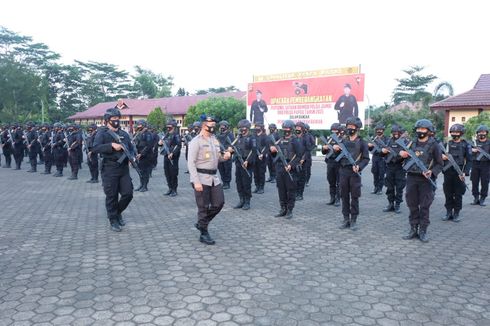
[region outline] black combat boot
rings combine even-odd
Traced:
[[[394,206],[394,202],[389,202],[388,206],[387,206],[381,211],[386,212],[390,212],[395,210]]]
[[[337,195],[335,201],[334,205],[335,207],[339,207],[340,205],[340,195]]]
[[[327,205],[332,205],[334,204],[336,200],[335,195],[330,195],[330,199],[328,203],[327,201]]]
[[[297,201],[303,200],[303,194],[301,193],[297,193],[296,198]]]
[[[70,177],[69,176],[68,180],[77,180],[78,178],[77,179],[77,174],[76,173],[72,173]]]
[[[145,180],[144,181],[140,189],[139,188],[139,192],[147,192],[148,190],[147,186],[148,182],[149,181]]]
[[[274,176],[275,177],[271,177],[269,182],[272,183],[276,183],[276,177]]]
[[[169,196],[172,192],[172,189],[169,188],[167,192],[164,193],[165,196]]]
[[[223,188],[224,190],[229,189],[230,189],[230,183],[228,182],[224,182],[223,184]]]
[[[292,207],[290,210],[288,207],[287,212],[285,216],[286,219],[292,219],[293,217],[293,211]]]
[[[472,203],[470,204],[473,205],[479,205],[480,203],[480,201],[478,197],[474,197],[474,199]]]
[[[238,203],[232,208],[237,209],[241,209],[244,205],[245,201],[244,197],[240,196],[239,203]]]
[[[459,222],[463,219],[462,218],[460,215],[460,211],[459,209],[455,209],[454,211],[453,218],[453,222]]]
[[[264,185],[261,185],[258,190],[257,193],[258,194],[264,194]]]
[[[258,192],[260,187],[258,186],[257,185],[253,191],[251,192],[256,193]]]
[[[59,170],[57,170],[55,174],[54,173],[53,177],[62,177],[62,172]]]
[[[274,217],[281,217],[286,216],[287,212],[287,210],[286,206],[281,206],[281,208],[278,214],[274,215]]]
[[[479,205],[482,206],[486,206],[486,205],[485,201],[486,197],[481,197],[479,201]]]
[[[177,196],[177,192],[174,188],[171,193],[170,192],[169,197],[176,197]]]
[[[245,200],[244,198],[244,203],[242,207],[243,210],[249,210],[250,208],[250,198],[246,198]]]
[[[118,214],[117,219],[116,219],[118,224],[122,227],[126,225],[126,223],[122,217],[122,215],[120,214]]]
[[[410,230],[408,234],[407,235],[402,237],[402,239],[406,240],[410,240],[418,237],[418,226],[416,225],[412,225]]]
[[[379,195],[382,195],[383,193],[382,188],[383,190],[383,186],[381,186],[380,188],[379,186],[377,193],[375,194]]]
[[[395,213],[399,214],[400,213],[401,213],[400,207],[400,203],[398,202],[396,202],[394,206],[394,209]]]
[[[110,227],[112,231],[116,232],[120,232],[122,231],[121,227],[118,222],[117,219],[110,219]]]
[[[350,229],[353,231],[357,231],[359,228],[356,221],[357,221],[357,215],[353,215],[351,216],[350,225]]]
[[[447,209],[447,211],[445,215],[445,216],[442,217],[441,220],[446,221],[447,221],[453,218],[453,213],[452,209]]]
[[[207,229],[200,229],[201,233],[199,240],[202,243],[209,245],[214,245],[215,243],[215,242],[211,237],[208,232]]]
[[[344,216],[344,219],[342,223],[339,227],[339,229],[345,229],[350,227],[350,220],[349,216]]]
[[[427,227],[423,228],[422,227],[420,228],[419,237],[420,241],[425,243],[429,242],[429,238],[427,232]]]
[[[369,193],[373,194],[377,194],[378,192],[378,187],[377,186]]]

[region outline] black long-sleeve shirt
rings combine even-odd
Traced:
[[[340,124],[345,124],[349,117],[358,117],[359,113],[358,105],[355,96],[351,95],[347,96],[344,94],[339,98],[335,104],[334,109],[338,111],[338,119]]]

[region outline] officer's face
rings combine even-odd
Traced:
[[[482,133],[478,133],[477,135],[480,140],[486,139],[487,137],[487,133],[483,132]]]
[[[257,93],[256,96],[256,97],[259,102],[262,98],[262,94],[261,93]]]
[[[173,130],[173,126],[171,125],[169,125],[166,127],[167,131],[171,132]]]
[[[344,87],[344,94],[346,95],[350,95],[351,91],[352,90],[348,87]]]
[[[241,128],[240,131],[242,135],[246,135],[248,132],[248,128]]]
[[[331,129],[331,132],[337,134],[338,135],[339,134],[339,130],[335,129]]]

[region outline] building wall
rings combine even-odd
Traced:
[[[490,112],[490,107],[483,107],[485,108],[467,110],[469,109],[453,109],[445,111],[446,115],[445,122],[445,136],[448,136],[450,127],[456,123],[465,124],[469,119],[478,115],[483,111]]]

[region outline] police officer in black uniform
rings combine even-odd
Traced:
[[[29,160],[31,168],[26,172],[37,172],[37,158],[38,154],[41,150],[40,145],[38,138],[38,134],[33,123],[29,121],[26,125],[27,129],[26,138],[26,144],[28,152]]]
[[[257,158],[255,162],[253,172],[255,188],[253,193],[262,194],[264,193],[265,181],[265,177],[267,165],[266,158],[266,150],[268,150],[269,144],[268,136],[266,135],[265,126],[261,123],[255,123],[254,133],[255,141],[257,148]]]
[[[276,177],[275,167],[276,165],[272,156],[269,149],[267,151],[267,166],[269,173],[269,177],[266,181],[266,182],[275,183]],[[277,130],[277,128],[276,124],[272,123],[270,124],[269,125],[269,135],[272,135],[275,140],[275,141],[279,140],[280,136]]]
[[[130,137],[127,133],[120,128],[120,121],[121,115],[118,109],[112,108],[107,110],[104,115],[104,119],[106,126],[99,128],[95,136],[93,152],[100,154],[102,158],[101,174],[103,187],[106,198],[105,202],[107,214],[112,230],[116,232],[120,232],[125,223],[121,215],[133,198],[133,186],[129,170],[128,158],[126,157],[120,164],[118,161],[124,154],[123,148],[121,144],[125,145],[129,151],[134,151]],[[119,139],[119,142],[110,134],[114,132]]]
[[[52,146],[53,160],[56,167],[56,173],[52,176],[57,177],[63,177],[63,169],[65,165],[65,160],[67,149],[66,150],[67,145],[67,141],[65,137],[61,123],[58,122],[54,124],[54,141]]]
[[[355,162],[355,165],[351,164],[347,158],[343,157],[340,161],[340,190],[342,206],[343,221],[339,229],[349,228],[354,231],[358,229],[357,220],[359,213],[359,200],[361,193],[362,180],[359,174],[369,163],[369,152],[367,143],[358,135],[360,128],[362,128],[362,121],[356,117],[351,117],[346,120],[346,127],[347,135],[341,139],[343,143]],[[333,146],[337,152],[341,152],[341,147],[337,144]]]
[[[46,175],[51,174],[51,169],[53,164],[52,143],[54,137],[54,133],[51,129],[47,124],[46,124],[41,127],[42,134],[40,138],[41,144],[41,150],[43,153],[44,165],[45,169],[43,173],[40,173]]]
[[[87,146],[87,163],[90,171],[91,179],[86,182],[88,183],[98,183],[99,172],[99,168],[98,155],[94,150],[94,146],[95,136],[97,132],[97,124],[92,124],[87,127],[88,134],[85,143],[86,148]]]
[[[151,172],[153,168],[153,149],[154,145],[152,133],[148,130],[148,126],[145,120],[137,120],[135,130],[136,132],[133,139],[136,149],[137,153],[136,160],[138,161],[138,165],[140,169],[140,186],[134,191],[144,192],[148,191],[148,185],[150,177]]]
[[[68,142],[68,149],[67,147],[68,155],[68,160],[70,165],[71,171],[71,175],[67,180],[78,180],[78,173],[80,165],[80,161],[79,150],[81,150],[82,144],[82,138],[79,132],[75,130],[75,125],[69,125],[67,130],[68,132],[67,138]]]
[[[23,159],[26,146],[26,144],[21,127],[17,124],[14,124],[14,130],[12,131],[13,141],[13,154],[16,165],[15,171],[16,170],[20,170]]]
[[[11,168],[11,162],[13,150],[13,139],[9,138],[11,137],[10,125],[5,125],[3,130],[1,134],[1,141],[3,154],[5,158],[5,163],[4,168]]]
[[[159,145],[162,146],[161,154],[164,155],[164,169],[165,175],[169,189],[165,194],[171,197],[177,196],[178,179],[179,167],[179,159],[181,151],[181,139],[179,133],[177,129],[177,122],[174,120],[169,120],[166,125],[167,132],[163,138],[159,141]],[[164,143],[168,149],[165,149]]]
[[[409,143],[408,147],[413,151],[428,170],[424,174],[416,164],[412,164],[407,171],[406,201],[410,212],[409,221],[411,229],[407,235],[402,238],[409,240],[417,237],[423,242],[428,242],[429,238],[427,233],[427,229],[430,223],[429,216],[430,207],[434,199],[435,190],[428,179],[436,177],[442,170],[443,166],[442,153],[437,143],[433,138],[429,136],[429,131],[434,131],[432,123],[426,119],[420,119],[415,124],[414,130],[418,138]],[[405,159],[409,158],[409,153],[402,149],[398,154]],[[405,164],[409,164],[410,160],[405,160]]]
[[[475,145],[472,149],[473,157],[473,164],[471,172],[472,192],[474,199],[472,205],[486,206],[485,200],[488,194],[488,190],[490,177],[490,160],[487,156],[480,155],[480,148],[487,153],[490,153],[490,141],[488,138],[489,128],[485,125],[481,125],[477,128]],[[479,186],[481,183],[481,188],[479,191]]]
[[[383,212],[390,212],[401,213],[400,205],[403,200],[403,192],[406,185],[406,172],[403,168],[403,158],[398,155],[402,148],[396,141],[401,138],[402,130],[400,126],[393,124],[391,130],[392,137],[386,142],[387,148],[382,148],[381,151],[386,163],[386,173],[385,177],[386,193],[388,201],[388,205],[383,210]]]
[[[301,158],[304,153],[304,148],[302,142],[297,136],[293,134],[293,130],[295,130],[295,123],[291,120],[285,120],[282,125],[283,135],[279,140],[274,143],[271,143],[270,149],[271,155],[275,160],[276,168],[276,183],[278,191],[280,206],[281,207],[279,213],[274,216],[277,217],[285,217],[290,220],[293,216],[293,211],[295,204],[297,191],[296,190],[297,185],[298,171],[297,167],[300,163]],[[278,149],[279,147],[283,154],[287,165],[285,166],[283,161],[277,157],[278,153]]]
[[[471,151],[471,145],[465,140],[461,138],[465,131],[463,124],[453,124],[450,129],[451,141],[450,139],[447,145],[446,153],[451,155],[463,173],[463,175],[459,175],[457,171],[451,165],[448,160],[448,155],[444,154],[442,156],[446,170],[443,171],[444,179],[443,188],[445,196],[445,205],[447,213],[441,220],[446,221],[452,219],[455,223],[461,220],[460,212],[462,208],[462,199],[466,190],[465,179],[465,175],[469,175],[471,167],[472,156]]]
[[[227,149],[232,142],[233,144],[234,138],[233,134],[229,128],[229,123],[224,120],[219,122],[219,134],[216,136],[219,142],[222,149]],[[223,189],[230,189],[230,184],[232,176],[232,166],[233,164],[231,160],[221,160],[218,164],[218,168],[223,184]]]
[[[229,147],[229,151],[234,154],[235,166],[235,177],[237,190],[239,197],[239,202],[232,208],[246,210],[250,209],[250,201],[252,196],[252,192],[251,188],[253,168],[256,160],[256,145],[255,138],[250,134],[251,122],[245,119],[241,119],[238,124],[239,133],[235,141],[235,146],[241,153],[234,153],[233,148]],[[237,155],[240,155],[243,160],[243,165]]]
[[[308,141],[309,144],[311,144],[309,151],[306,154],[306,159],[304,164],[303,165],[305,169],[305,186],[308,187],[311,176],[312,162],[312,152],[316,147],[315,137],[311,134],[310,129],[310,127],[308,123],[304,123],[305,127],[304,135]]]
[[[298,175],[297,179],[296,196],[296,200],[303,200],[304,189],[306,184],[306,165],[310,163],[307,162],[312,160],[311,152],[315,145],[313,140],[305,134],[305,124],[299,120],[295,125],[295,132],[296,136],[301,143],[304,150],[301,158],[300,159],[299,165],[297,165]]]
[[[381,195],[384,182],[385,175],[386,169],[386,163],[383,157],[383,153],[381,151],[381,147],[375,140],[379,140],[385,144],[389,139],[384,135],[385,127],[383,123],[378,123],[375,127],[375,135],[372,141],[368,142],[368,146],[372,154],[372,165],[371,170],[373,177],[374,188],[371,194],[377,194]]]
[[[339,184],[340,176],[340,163],[336,161],[336,159],[339,153],[334,151],[329,157],[325,157],[325,161],[327,165],[327,180],[329,184],[329,188],[330,198],[328,205],[340,206],[340,188]],[[338,123],[333,123],[330,129],[331,133],[335,133],[341,139],[340,131],[341,125]],[[332,149],[329,148],[328,144],[322,144],[322,154],[327,155]],[[338,144],[332,139],[328,139],[331,146]]]

